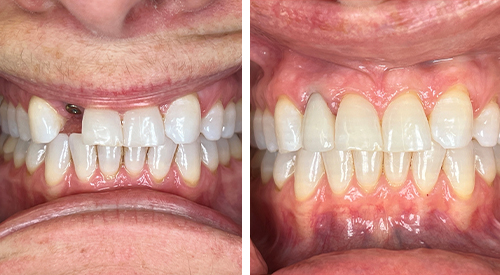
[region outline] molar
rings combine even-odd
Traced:
[[[443,165],[443,170],[446,174],[450,182],[452,189],[456,192],[458,196],[464,199],[469,199],[474,190],[475,180],[475,176],[474,161],[475,163],[472,141],[467,146],[455,149],[447,149]]]
[[[20,139],[27,141],[31,140],[31,134],[28,114],[20,104],[16,107],[16,120],[19,132]]]
[[[154,179],[159,182],[164,178],[165,178],[168,173],[170,169],[173,158],[177,148],[177,146],[174,142],[167,138],[166,137],[165,144],[149,148],[147,159],[149,170]]]
[[[312,195],[325,171],[323,160],[320,152],[310,152],[304,149],[300,149],[297,153],[295,171],[295,175],[294,189],[297,200],[302,201],[306,199]]]
[[[481,146],[488,147],[492,147],[496,145],[500,130],[500,109],[497,103],[492,101],[487,104],[483,109],[479,115],[479,116],[474,119],[473,126],[473,136],[478,142]]]
[[[295,106],[287,96],[280,96],[275,107],[275,118],[276,134],[277,140],[279,147],[279,151],[282,153],[297,151],[302,148],[302,121],[303,117],[301,113]]]
[[[27,150],[26,161],[27,170],[32,175],[45,160],[45,158],[47,146],[46,144],[40,144],[32,142],[31,141]]]
[[[354,173],[354,169],[353,158],[351,151],[341,151],[334,149],[329,151],[322,153],[324,163],[329,185],[333,193],[338,194],[344,193],[347,189]]]
[[[69,138],[69,144],[72,158],[74,165],[75,171],[77,176],[80,180],[85,182],[90,180],[90,178],[94,173],[97,167],[97,155],[96,146],[92,145],[87,145],[83,143],[83,138],[81,134],[71,134]]]
[[[175,159],[175,161],[182,176],[187,185],[191,187],[196,187],[198,183],[200,178],[201,168],[201,149],[200,140],[198,139],[192,143],[188,144],[179,144],[178,147]]]
[[[30,129],[31,134],[33,142],[38,143],[49,143],[55,139],[58,135],[60,131],[63,127],[65,123],[64,119],[48,102],[38,97],[34,96],[30,99],[28,113]]]
[[[303,119],[303,148],[312,152],[324,152],[334,148],[335,122],[335,117],[330,110],[320,94],[315,93],[310,96]]]
[[[269,110],[266,108],[262,116],[262,127],[263,133],[265,140],[265,145],[268,151],[273,152],[279,151],[278,150],[278,143],[276,137],[275,127],[275,123],[274,118]]]
[[[84,144],[88,145],[115,146],[123,146],[123,131],[120,116],[118,112],[112,110],[87,108],[84,112],[82,124],[82,136]]]
[[[277,187],[281,190],[286,182],[295,172],[296,152],[290,152],[288,153],[278,153],[275,160],[273,170],[273,178],[275,183]]]
[[[200,132],[204,135],[207,140],[214,141],[220,139],[222,131],[223,122],[224,114],[224,108],[221,102],[217,101],[210,109],[202,119],[201,122]]]
[[[165,137],[162,117],[159,111],[158,107],[153,106],[151,107],[145,107],[127,111],[123,117],[124,146],[129,147],[149,147],[161,145],[165,143]]]
[[[236,116],[236,109],[234,101],[230,101],[226,106],[224,113],[223,124],[221,136],[223,138],[229,138],[234,135],[235,130]]]
[[[412,153],[411,165],[413,177],[415,180],[416,185],[422,194],[426,195],[430,193],[434,187],[439,176],[444,158],[447,151],[443,148],[437,142],[431,141],[431,148],[428,150],[417,152]]]
[[[69,138],[67,134],[58,134],[47,146],[45,161],[45,178],[46,184],[50,186],[54,186],[58,184],[63,179],[66,172],[70,165],[71,159],[71,155],[69,147]]]
[[[373,191],[377,184],[382,171],[383,152],[371,151],[353,151],[353,157],[355,169],[355,173],[358,184],[361,187],[367,192]]]
[[[165,130],[166,135],[176,144],[186,144],[193,143],[198,137],[200,133],[201,113],[199,102],[197,96],[194,94],[190,94],[174,100],[164,115],[163,113]]]
[[[121,160],[123,151],[122,147],[116,146],[97,146],[98,157],[99,161],[99,167],[101,172],[105,177],[109,179],[114,177],[117,173],[120,167]]]

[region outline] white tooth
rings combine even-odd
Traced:
[[[77,177],[82,181],[89,181],[91,176],[93,175],[97,167],[97,156],[96,147],[93,145],[85,145],[81,134],[71,134],[69,138],[69,143],[71,154],[73,161]]]
[[[235,128],[235,132],[237,133],[241,133],[242,131],[242,99],[240,99],[236,104],[236,115]]]
[[[6,140],[3,146],[3,153],[6,154],[12,154],[14,151],[19,139],[11,136],[9,136]]]
[[[444,149],[459,148],[466,146],[470,141],[472,137],[473,115],[472,105],[471,104],[468,93],[465,87],[457,85],[451,88],[440,97],[430,115],[429,122],[433,139],[441,145]]]
[[[472,141],[465,147],[454,149],[447,149],[443,165],[443,170],[446,174],[454,191],[456,192],[459,197],[466,199],[470,197],[474,189],[475,181],[474,156]]]
[[[272,177],[273,177],[273,168],[275,161],[277,153],[276,152],[272,152],[266,151],[263,158],[262,158],[260,170],[261,172],[261,180],[263,184],[267,184]]]
[[[201,148],[200,141],[196,140],[195,142],[188,144],[179,144],[178,147],[175,159],[175,161],[182,176],[187,185],[191,187],[196,187],[200,178],[201,168]]]
[[[134,176],[136,176],[140,174],[144,166],[147,152],[147,148],[145,147],[124,147],[125,152],[124,159],[125,168],[127,169],[128,173]]]
[[[224,115],[222,131],[221,137],[224,138],[229,138],[234,135],[235,130],[236,114],[236,110],[235,103],[231,101],[227,104],[225,109],[224,111]]]
[[[25,163],[27,152],[29,146],[29,142],[25,141],[19,139],[19,140],[16,145],[13,156],[15,168],[17,168],[21,167]]]
[[[9,135],[5,133],[1,133],[0,138],[0,154],[3,154],[3,147],[5,143],[9,136]]]
[[[325,172],[323,160],[320,152],[310,152],[302,149],[297,152],[294,179],[295,177],[294,185],[294,189],[297,200],[302,201],[308,198],[315,190],[321,178]]]
[[[188,144],[194,142],[198,137],[200,133],[201,113],[199,102],[197,96],[194,94],[190,94],[173,101],[164,115],[165,127],[165,133],[175,144]]]
[[[217,145],[216,141],[211,141],[201,136],[200,135],[201,146],[202,156],[202,160],[204,164],[208,167],[211,172],[215,172],[216,171],[219,164],[219,157],[218,152]]]
[[[104,109],[97,109],[87,108],[84,112],[82,124],[82,135],[84,144],[88,145],[115,146],[123,146],[123,133],[120,115],[116,111]]]
[[[163,120],[158,108],[154,106],[131,110],[126,112],[123,117],[124,146],[129,147],[151,147],[161,145],[165,143],[165,137],[163,125]]]
[[[38,143],[48,143],[55,139],[64,125],[65,121],[63,117],[46,101],[38,97],[32,96],[29,104],[28,113],[30,129],[31,134],[33,142]]]
[[[267,150],[271,152],[275,152],[279,149],[276,137],[275,130],[275,125],[274,118],[270,111],[266,108],[262,116],[262,124],[263,132],[265,139],[265,144],[267,148]]]
[[[67,134],[58,134],[47,146],[45,161],[45,180],[47,185],[52,186],[56,185],[63,180],[65,174],[70,165],[71,161],[71,155],[69,147],[69,138]]]
[[[398,187],[402,185],[406,180],[410,164],[411,156],[411,152],[384,152],[384,173],[389,184],[394,187]]]
[[[287,96],[281,96],[278,101],[275,107],[275,117],[276,135],[280,152],[282,153],[296,151],[302,148],[302,119],[303,117],[301,113],[290,100]]]
[[[339,151],[334,149],[329,151],[322,153],[323,159],[328,180],[330,186],[334,194],[343,194],[347,189],[354,173],[354,168],[353,157],[351,151]]]
[[[44,161],[45,159],[47,145],[45,144],[40,144],[32,142],[30,142],[27,152],[26,161],[26,165],[28,170],[30,174],[33,174]]]
[[[162,181],[167,175],[170,169],[171,165],[177,146],[174,142],[167,138],[166,137],[165,144],[154,147],[149,148],[148,154],[148,158],[147,163],[148,163],[149,171],[156,181]]]
[[[275,160],[274,164],[273,171],[272,171],[275,184],[281,190],[288,179],[294,174],[295,170],[296,152],[291,152],[287,153],[278,153]]]
[[[378,116],[376,111],[372,104],[363,97],[355,94],[347,94],[341,101],[337,114],[335,126],[335,149],[343,151],[353,150],[376,151],[382,150],[383,143],[382,141],[381,128]]]
[[[255,112],[253,120],[253,132],[255,137],[255,141],[258,149],[260,150],[264,150],[268,147],[266,147],[266,143],[263,126],[263,121],[262,123],[263,118],[263,114],[262,110],[258,109]]]
[[[237,135],[233,135],[232,137],[228,139],[229,146],[231,155],[232,158],[240,160],[242,157],[242,149],[241,140],[239,139]]]
[[[260,170],[262,160],[265,155],[266,152],[269,152],[265,150],[258,150],[251,159],[250,164],[250,168],[252,169],[256,169],[258,168]]]
[[[312,152],[324,152],[334,148],[334,137],[335,117],[330,110],[320,94],[315,93],[311,95],[306,108],[303,120],[303,148]]]
[[[496,175],[496,170],[494,153],[492,147],[484,147],[479,144],[476,140],[473,140],[474,153],[475,159],[475,169],[485,181],[490,187]]]
[[[201,127],[200,132],[204,135],[206,139],[214,141],[220,139],[221,137],[223,123],[224,113],[224,108],[221,102],[217,101],[202,119],[201,122]]]
[[[10,135],[14,137],[19,138],[19,133],[17,124],[16,119],[16,107],[11,103],[9,103],[8,106],[7,115],[9,123],[9,131]]]
[[[353,151],[353,157],[355,169],[356,178],[359,186],[363,188],[367,192],[373,191],[377,184],[382,171],[383,156],[383,152],[371,151]]]
[[[31,140],[31,134],[29,120],[28,114],[20,104],[16,107],[16,120],[19,132],[20,139],[27,141]]]
[[[219,163],[225,166],[226,166],[229,164],[230,160],[231,157],[229,144],[227,139],[221,139],[217,141],[216,140],[218,152]]]
[[[417,186],[422,194],[426,195],[430,193],[434,187],[436,183],[440,173],[443,162],[446,152],[436,141],[432,141],[430,150],[412,153],[412,157],[411,164],[413,177]]]
[[[494,157],[495,157],[496,171],[497,174],[500,174],[500,145],[497,145],[493,147]]]
[[[119,169],[123,150],[122,147],[115,146],[109,147],[111,146],[97,146],[99,165],[100,170],[104,176],[108,179],[113,178],[117,174]]]
[[[10,134],[9,129],[8,110],[8,102],[5,100],[1,102],[0,109],[1,125],[2,133],[9,134]]]
[[[500,109],[497,103],[492,101],[485,106],[477,118],[474,119],[473,126],[473,137],[478,141],[481,146],[488,147],[492,147],[497,144],[497,140],[499,136],[500,130]]]

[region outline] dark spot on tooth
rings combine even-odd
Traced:
[[[76,105],[72,104],[67,104],[66,107],[66,111],[71,114],[82,114],[82,111],[80,107]]]

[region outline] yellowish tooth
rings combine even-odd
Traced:
[[[303,148],[312,152],[324,152],[334,148],[335,122],[335,117],[330,110],[320,94],[315,93],[311,95],[306,108],[303,120]]]
[[[295,170],[296,152],[291,152],[287,153],[278,153],[275,160],[274,164],[273,171],[272,171],[275,184],[281,190],[288,179],[294,174]]]
[[[219,163],[225,166],[229,165],[231,156],[230,148],[229,143],[227,139],[220,139],[216,141],[218,152]]]
[[[19,168],[23,165],[25,164],[26,157],[29,145],[29,142],[19,139],[16,145],[13,156],[15,168]]]
[[[250,163],[250,168],[253,169],[260,169],[262,161],[264,157],[266,152],[269,152],[265,150],[258,150],[254,155],[251,160]]]
[[[234,159],[241,160],[242,156],[242,148],[241,141],[238,137],[237,135],[233,135],[232,137],[228,139],[229,146],[231,155]]]
[[[276,152],[272,152],[266,151],[266,152],[261,162],[261,179],[263,184],[265,184],[269,182],[269,181],[273,176],[273,168],[277,153]]]
[[[208,140],[202,136],[200,136],[201,147],[202,157],[202,162],[208,167],[211,172],[215,172],[217,170],[219,163],[219,157],[217,145],[216,141],[212,141]]]
[[[167,137],[164,144],[159,146],[151,147],[149,148],[147,158],[148,167],[151,174],[157,182],[162,182],[169,172],[174,155],[177,148],[176,144]],[[199,137],[204,139],[202,136]]]
[[[477,140],[473,140],[474,153],[475,161],[475,168],[479,175],[484,179],[487,184],[491,186],[493,181],[496,176],[496,167],[494,153],[492,147],[484,147],[479,144]]]
[[[343,194],[347,189],[354,173],[354,169],[353,158],[351,151],[339,151],[334,149],[329,151],[322,153],[324,164],[330,187],[333,193],[338,194]]]
[[[262,118],[262,122],[263,132],[265,139],[265,143],[268,151],[273,152],[279,151],[278,150],[278,145],[275,132],[275,125],[274,118],[270,111],[267,109],[263,112]]]
[[[356,178],[359,186],[367,192],[373,191],[377,185],[380,176],[382,171],[383,156],[383,152],[371,151],[353,151],[353,155],[355,170]]]
[[[434,187],[439,176],[443,162],[446,152],[437,142],[431,141],[431,149],[429,150],[418,152],[414,152],[412,155],[411,165],[413,177],[415,181],[416,186],[420,191],[422,195],[426,195],[430,193]]]
[[[71,161],[71,155],[69,145],[69,138],[67,134],[58,134],[47,146],[45,161],[45,178],[47,185],[51,186],[55,186],[63,180],[68,168],[70,167]]]
[[[384,172],[389,184],[394,187],[398,187],[402,185],[406,180],[410,164],[411,152],[384,152]]]
[[[306,200],[308,198],[313,194],[321,178],[325,172],[323,160],[320,152],[310,152],[302,149],[297,152],[295,171],[295,175],[294,188],[296,199],[300,201]]]
[[[500,145],[497,145],[493,147],[494,156],[495,160],[496,168],[496,173],[499,174],[500,174]]]
[[[302,115],[301,113],[287,96],[280,96],[277,103],[275,107],[275,116],[276,136],[279,148],[280,153],[283,153],[296,151],[302,148]]]
[[[201,146],[200,141],[198,138],[195,142],[188,144],[179,144],[175,158],[175,161],[182,176],[187,185],[191,187],[196,187],[199,181],[201,173]]]
[[[450,182],[451,187],[460,198],[467,199],[471,197],[475,184],[475,175],[474,162],[475,162],[472,142],[468,142],[470,143],[465,147],[454,149],[448,149],[443,164],[443,170],[446,174]]]
[[[8,154],[12,154],[14,151],[19,139],[11,136],[9,136],[6,140],[3,146],[3,153],[7,155]]]
[[[258,149],[263,150],[267,149],[266,148],[266,142],[264,134],[263,123],[262,125],[263,114],[262,110],[258,109],[255,112],[253,122],[253,130],[255,138],[255,141]]]

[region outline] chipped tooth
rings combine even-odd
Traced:
[[[266,108],[262,116],[262,125],[263,133],[265,140],[265,145],[268,151],[273,152],[275,152],[279,150],[278,145],[276,137],[275,128],[275,123],[274,118],[270,111]]]
[[[97,146],[98,158],[99,166],[100,170],[104,177],[108,179],[113,178],[117,174],[120,167],[121,160],[122,156],[122,151],[123,151],[122,147],[116,146]]]
[[[82,181],[89,181],[91,177],[94,173],[97,167],[97,155],[96,146],[92,145],[87,145],[83,143],[83,138],[81,134],[71,134],[69,138],[69,144],[72,158],[74,165],[75,171],[78,178]]]
[[[20,138],[22,140],[27,141],[31,140],[31,134],[29,120],[28,114],[20,104],[16,107],[16,120]]]
[[[277,187],[281,190],[288,179],[294,174],[295,170],[296,152],[291,152],[287,153],[278,153],[275,160],[273,170],[272,172],[274,181]]]
[[[128,173],[134,176],[136,176],[140,174],[144,166],[146,157],[147,149],[146,147],[124,147],[125,152],[124,159],[125,168],[127,169]]]
[[[118,112],[112,110],[87,108],[84,112],[82,124],[82,135],[84,144],[89,145],[114,146],[123,146],[123,131],[120,116]]]
[[[234,135],[235,130],[236,116],[236,109],[234,101],[230,101],[226,106],[226,107],[224,111],[224,115],[222,131],[221,137],[224,138],[229,138]]]
[[[497,145],[493,147],[494,156],[495,160],[496,168],[496,173],[499,174],[500,174],[500,145]]]
[[[165,129],[166,134],[175,144],[189,144],[194,142],[198,137],[200,133],[201,113],[199,102],[196,94],[190,94],[174,100],[164,115]]]
[[[431,149],[419,152],[413,152],[412,154],[411,165],[413,177],[415,181],[416,185],[422,194],[426,195],[430,193],[434,187],[436,183],[440,173],[443,162],[446,152],[447,151],[443,148],[437,142],[433,141],[431,143]]]
[[[242,157],[242,147],[241,140],[239,139],[237,135],[233,135],[232,137],[228,139],[229,146],[231,155],[232,158],[240,160]]]
[[[29,120],[30,130],[32,137],[33,142],[38,143],[49,143],[55,139],[64,125],[65,121],[63,117],[46,101],[38,97],[33,96],[29,103],[28,114]]]
[[[338,194],[343,194],[347,189],[354,173],[354,168],[353,157],[351,151],[341,151],[335,149],[322,153],[325,168],[329,184],[331,189],[333,193]]]
[[[411,157],[411,152],[384,152],[384,173],[389,184],[394,187],[398,187],[402,185],[406,180],[409,169]]]
[[[191,187],[196,187],[199,181],[201,172],[201,148],[200,141],[198,138],[195,142],[188,144],[179,144],[178,147],[175,159],[175,161],[182,176],[186,184]]]
[[[488,147],[492,147],[497,144],[497,140],[499,136],[500,130],[500,109],[497,103],[492,101],[485,106],[479,115],[479,116],[474,119],[473,126],[473,137],[478,141],[481,146]]]
[[[257,109],[254,114],[253,123],[253,131],[257,148],[260,150],[264,150],[267,148],[266,143],[264,132],[263,123],[263,113],[261,109]]]
[[[496,175],[496,170],[494,153],[492,147],[484,147],[479,144],[477,140],[473,140],[474,153],[475,161],[475,169],[490,187]]]
[[[217,142],[215,141],[208,140],[202,136],[200,136],[201,146],[202,158],[202,162],[208,167],[211,172],[215,172],[216,171],[219,164],[219,158],[217,146]]]
[[[324,152],[334,148],[334,137],[335,117],[330,110],[320,94],[315,93],[309,98],[303,119],[303,148],[312,152]]]
[[[6,154],[12,154],[14,151],[19,139],[11,136],[9,136],[6,140],[3,146],[3,153]]]
[[[429,123],[433,139],[441,145],[445,149],[449,149],[465,147],[470,141],[472,137],[473,117],[473,111],[469,96],[466,88],[460,85],[455,85],[440,97],[430,115]]]
[[[204,135],[207,140],[211,140],[213,141],[217,140],[221,138],[223,124],[224,112],[224,108],[221,102],[217,101],[210,109],[206,114],[201,120],[200,132]]]
[[[475,182],[474,155],[472,142],[468,142],[470,143],[465,147],[454,149],[447,149],[443,165],[443,170],[446,174],[450,182],[451,187],[457,194],[460,198],[466,199],[470,197],[474,189]]]
[[[360,95],[352,94],[348,94],[342,99],[338,111],[335,126],[335,149],[343,151],[353,150],[376,151],[382,150],[383,143],[382,140],[381,128],[377,112],[370,102]]]
[[[10,135],[14,137],[19,138],[19,132],[16,120],[16,108],[11,102],[8,104],[7,115],[9,123],[9,131]]]
[[[40,144],[32,142],[31,141],[27,150],[26,163],[27,169],[31,175],[32,174],[33,174],[44,161],[45,159],[47,145],[45,144]]]
[[[166,137],[164,144],[159,146],[151,147],[149,149],[147,157],[147,161],[150,173],[156,181],[161,182],[167,175],[170,169],[171,165],[177,146],[174,142],[167,138]]]
[[[267,184],[269,181],[273,176],[273,168],[277,154],[277,152],[273,152],[265,151],[265,153],[262,159],[260,164],[261,180],[263,184]]]
[[[3,134],[0,134],[0,154],[3,154],[3,147],[5,143],[9,136],[9,135],[5,133],[1,133]]]
[[[284,96],[280,96],[275,107],[275,117],[276,135],[280,152],[283,153],[296,151],[302,148],[302,121],[303,117],[301,113],[295,106],[288,97]]]
[[[19,139],[16,145],[13,155],[14,162],[15,168],[19,168],[23,165],[25,164],[26,157],[28,148],[29,146],[29,142]]]
[[[47,185],[52,186],[56,185],[63,180],[65,174],[70,165],[71,161],[71,155],[69,147],[69,138],[67,134],[58,134],[47,146],[46,154],[45,159],[45,180]]]
[[[161,145],[165,143],[165,137],[163,125],[163,120],[158,108],[154,106],[149,107],[145,107],[127,111],[123,117],[123,124],[124,146],[129,147],[151,147]]]
[[[1,127],[2,133],[9,134],[10,134],[9,129],[8,110],[8,104],[7,100],[3,100],[0,106]]]
[[[226,166],[229,164],[231,156],[229,144],[227,139],[221,139],[217,141],[216,140],[218,152],[219,163],[225,166]]]
[[[382,171],[383,156],[383,152],[373,151],[353,151],[353,157],[355,169],[355,173],[358,184],[361,187],[367,192],[373,191],[377,184]]]
[[[295,177],[294,185],[294,189],[297,200],[302,201],[308,198],[313,193],[325,171],[323,160],[320,152],[310,152],[302,149],[297,152],[294,179]]]
[[[235,128],[235,132],[237,133],[241,133],[242,131],[242,99],[239,99],[237,103],[236,104],[236,115]]]

